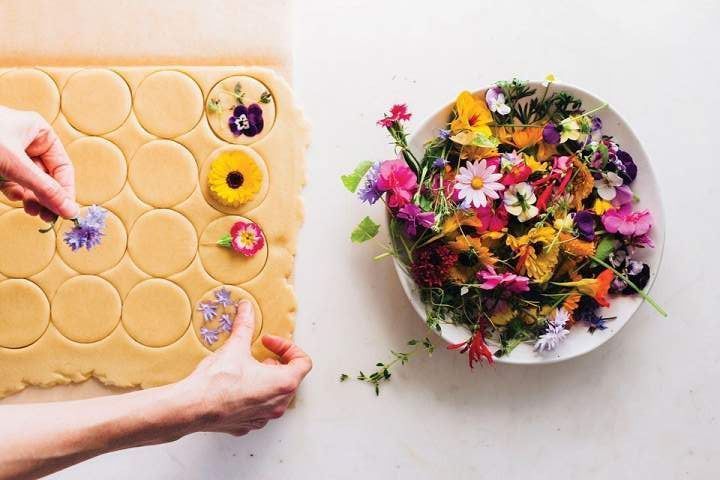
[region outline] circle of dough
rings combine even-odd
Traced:
[[[120,192],[124,186],[127,174],[127,165],[122,151],[113,143],[101,137],[82,137],[70,143],[67,148],[67,153],[72,160],[76,171],[76,196],[79,203],[87,205],[104,203],[112,198]]]
[[[235,286],[223,285],[208,291],[201,297],[198,303],[205,301],[215,301],[215,291],[221,288],[229,289],[232,301],[246,300],[250,301],[253,307],[255,314],[255,327],[253,335],[253,342],[258,339],[262,330],[263,324],[262,312],[256,300],[250,293],[243,289]],[[203,346],[213,352],[222,346],[229,336],[229,332],[224,332],[219,334],[218,341],[208,346],[202,339],[200,335],[200,328],[204,327],[208,328],[217,329],[218,325],[217,319],[210,322],[205,322],[201,312],[194,308],[192,315],[192,320],[193,328],[198,339]],[[228,312],[232,314],[235,308],[230,308]],[[222,313],[224,307],[220,307],[218,312]]]
[[[12,70],[0,76],[0,105],[19,110],[34,111],[40,114],[48,123],[52,123],[56,118],[60,108],[60,94],[56,85],[50,76],[41,70],[30,68],[21,68],[23,69]]]
[[[121,300],[118,292],[109,282],[100,277],[88,275],[82,275],[70,279],[61,285],[52,300],[51,315],[53,324],[63,336],[73,341],[83,343],[91,343],[101,340],[109,335],[117,325],[120,319],[121,309]]]
[[[136,221],[131,230],[128,240],[128,251],[138,267],[150,275],[157,277],[165,277],[183,270],[191,263],[197,251],[197,234],[191,222],[182,215],[172,210],[158,209],[145,213]]]
[[[240,220],[249,221],[245,218],[237,216],[226,216],[211,222],[201,234],[199,250],[200,259],[207,273],[220,282],[228,284],[239,284],[247,282],[258,275],[265,266],[268,255],[267,238],[264,247],[252,257],[247,257],[234,251],[233,249],[219,246],[216,243],[220,238],[229,233],[233,224]]]
[[[47,228],[47,224],[39,218],[28,215],[21,209],[15,209],[7,212],[0,216],[0,243],[2,250],[0,257],[0,273],[10,277],[22,278],[32,276],[47,267],[55,253],[55,232],[51,231],[44,234],[39,234],[38,229]]]
[[[107,69],[93,68],[79,71],[71,76],[63,89],[61,99],[61,108],[69,123],[81,132],[91,135],[101,135],[117,129],[124,123],[130,112],[132,104],[131,94],[127,83],[116,73]]]
[[[242,145],[248,145],[262,139],[270,132],[274,125],[276,117],[275,97],[271,95],[272,100],[268,103],[260,103],[261,95],[265,92],[272,93],[268,87],[253,77],[245,76],[232,76],[218,82],[211,90],[207,100],[219,99],[222,107],[221,113],[206,112],[207,119],[212,129],[218,137],[227,142]],[[263,121],[264,125],[262,131],[251,138],[245,135],[235,136],[227,125],[232,109],[238,105],[236,99],[232,94],[237,82],[240,82],[244,93],[243,104],[248,106],[254,103],[258,104],[263,112]]]
[[[198,169],[194,158],[190,151],[180,144],[169,140],[156,140],[145,144],[137,151],[130,162],[128,179],[134,191],[142,201],[156,207],[164,208],[179,204],[190,196],[196,187],[198,175]]]
[[[0,346],[8,348],[20,348],[30,345],[42,336],[48,326],[50,315],[50,308],[47,298],[42,290],[32,282],[22,279],[11,279],[0,282]]]
[[[140,124],[150,133],[163,138],[173,138],[188,132],[200,121],[203,111],[203,95],[198,85],[186,74],[172,70],[167,70],[154,73],[145,78],[140,84],[135,94],[134,105],[134,110]]]
[[[180,339],[189,326],[191,315],[191,307],[189,299],[183,290],[175,284],[165,279],[149,279],[138,284],[129,293],[124,302],[122,314],[123,325],[130,336],[143,345],[151,347],[161,347],[169,345]]]
[[[258,206],[265,198],[269,189],[268,169],[263,159],[256,151],[249,147],[237,145],[238,146],[227,146],[221,147],[212,152],[205,160],[202,165],[200,175],[200,185],[203,195],[208,203],[214,208],[224,213],[239,215],[249,211]],[[227,151],[239,151],[252,159],[261,171],[263,178],[260,190],[252,200],[236,208],[226,206],[217,200],[211,193],[208,182],[208,178],[211,164],[220,154]]]
[[[120,262],[126,250],[127,242],[127,234],[124,224],[114,213],[108,211],[106,218],[106,227],[100,244],[89,250],[84,248],[73,251],[64,241],[65,233],[71,230],[74,225],[72,221],[65,220],[61,223],[57,238],[57,250],[59,255],[69,267],[83,274],[97,274],[109,270]],[[88,207],[81,209],[82,216]]]

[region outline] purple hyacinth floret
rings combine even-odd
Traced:
[[[239,105],[234,108],[232,116],[229,117],[228,124],[230,130],[234,136],[238,136],[245,135],[249,137],[253,137],[262,131],[264,126],[263,113],[262,109],[259,105],[254,103],[249,106]]]
[[[203,301],[198,304],[197,310],[202,313],[203,319],[205,322],[209,322],[215,318],[217,314],[217,304],[213,302]]]
[[[230,306],[234,303],[231,298],[231,292],[223,287],[214,292],[215,297],[218,304],[226,307]]]
[[[234,321],[229,313],[225,313],[220,316],[219,325],[219,329],[218,327],[219,332],[231,332],[233,325]]]
[[[70,247],[72,251],[76,251],[84,247],[89,250],[100,244],[101,240],[104,235],[105,224],[107,215],[107,209],[94,205],[89,207],[85,216],[74,220],[75,226],[64,235],[64,242]]]
[[[217,342],[219,334],[217,330],[202,327],[199,332],[202,340],[204,342],[209,346]]]
[[[375,162],[368,172],[366,174],[362,182],[362,186],[358,190],[357,194],[361,201],[373,204],[377,202],[382,195],[382,192],[377,187],[377,179],[378,179],[381,162]]]

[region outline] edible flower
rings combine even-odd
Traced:
[[[593,241],[595,238],[595,216],[590,210],[583,210],[574,214],[573,218],[573,222],[581,239],[588,241]]]
[[[419,249],[415,252],[411,270],[413,278],[418,285],[425,287],[441,287],[446,281],[451,268],[458,262],[458,254],[445,244],[436,242]]]
[[[509,214],[516,216],[521,223],[535,217],[539,213],[539,209],[534,205],[536,198],[531,185],[525,182],[510,186],[504,194],[504,200],[505,208]]]
[[[213,197],[225,206],[236,208],[251,201],[261,189],[263,178],[263,173],[252,158],[242,151],[226,151],[218,155],[211,163],[208,178],[208,186]]]
[[[391,108],[389,113],[384,115],[384,117],[377,121],[377,125],[385,128],[389,128],[395,124],[396,122],[407,121],[411,119],[412,114],[407,111],[407,104],[394,104]]]
[[[570,282],[553,282],[554,285],[569,287],[575,287],[579,293],[591,297],[600,305],[607,308],[609,304],[607,297],[610,286],[615,274],[610,269],[606,269],[596,278],[588,278]]]
[[[490,364],[494,363],[492,352],[489,349],[484,341],[482,330],[478,329],[468,341],[450,345],[446,348],[450,350],[460,350],[460,353],[468,352],[468,362],[471,369],[473,369],[475,363],[482,363],[483,358]]]
[[[646,210],[632,212],[632,204],[627,204],[618,209],[611,209],[604,213],[602,217],[602,222],[606,230],[610,233],[618,233],[627,237],[639,237],[648,233],[652,226],[653,220],[651,213]]]
[[[493,135],[489,125],[493,120],[491,113],[484,102],[474,98],[472,94],[467,91],[463,91],[458,96],[456,102],[456,118],[451,122],[450,126],[453,133],[469,132],[482,135],[489,138]]]
[[[375,162],[365,176],[362,185],[358,190],[357,194],[361,201],[371,204],[375,204],[383,194],[377,187],[377,180],[378,180],[381,162]]]
[[[231,132],[234,136],[239,136],[244,135],[249,137],[253,137],[262,131],[264,126],[263,113],[262,109],[258,104],[254,103],[248,106],[242,105],[237,106],[233,109],[233,113],[228,120],[228,125]]]
[[[601,178],[595,180],[595,187],[600,197],[601,198],[609,201],[614,199],[616,195],[616,188],[623,184],[622,178],[613,172],[603,172],[600,174]]]
[[[88,207],[85,216],[73,220],[74,224],[73,228],[64,235],[64,242],[70,247],[72,251],[76,251],[84,247],[89,250],[98,245],[99,245],[104,234],[107,211],[103,208],[96,205]]]
[[[486,290],[492,290],[499,287],[503,288],[508,291],[514,293],[529,292],[529,278],[507,272],[501,273],[496,273],[495,269],[491,266],[487,266],[485,270],[482,270],[477,273],[477,278],[482,281],[479,288]]]
[[[383,192],[388,192],[388,205],[392,208],[400,208],[409,202],[417,189],[417,178],[415,174],[409,167],[405,161],[398,159],[383,162],[380,167],[379,171],[379,175],[376,183],[377,189]]]
[[[554,317],[548,320],[546,332],[539,337],[535,344],[534,351],[543,352],[548,352],[554,350],[566,339],[570,332],[565,328],[570,318],[569,313],[563,308],[561,308],[556,310]]]
[[[225,307],[230,306],[233,304],[231,297],[231,292],[224,287],[222,287],[215,291],[214,294],[217,304]]]
[[[486,95],[486,102],[488,107],[491,112],[497,113],[501,115],[507,115],[511,110],[509,106],[505,104],[505,97],[502,89],[498,86],[493,86],[487,90]]]
[[[219,333],[217,330],[204,327],[201,327],[199,333],[201,338],[203,342],[210,346],[217,342],[219,338]]]
[[[198,304],[197,310],[202,314],[204,322],[210,322],[216,317],[218,305],[216,303],[208,301],[203,301]]]
[[[412,203],[408,203],[399,210],[396,217],[403,220],[405,224],[405,230],[409,237],[415,237],[417,233],[417,227],[431,228],[435,223],[435,214],[432,212],[425,212],[418,206]]]
[[[460,167],[458,175],[455,178],[456,183],[454,188],[458,190],[458,198],[463,201],[464,208],[475,207],[485,207],[488,203],[488,198],[493,199],[498,199],[500,195],[496,192],[504,190],[505,186],[497,182],[502,176],[502,174],[496,173],[497,165],[488,166],[487,159],[480,160],[482,161],[472,163],[468,161],[465,167]]]

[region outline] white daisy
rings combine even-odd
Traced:
[[[505,186],[496,181],[502,177],[502,174],[496,173],[497,165],[488,166],[487,162],[484,158],[482,161],[471,163],[470,161],[466,162],[466,167],[460,167],[458,175],[455,178],[456,183],[454,188],[458,190],[458,198],[463,201],[463,205],[472,206],[478,208],[487,206],[488,198],[493,199],[499,199],[498,191],[504,190]]]
[[[595,180],[594,185],[598,192],[598,195],[603,199],[609,201],[615,198],[616,194],[616,190],[615,189],[623,184],[623,179],[613,172],[603,172],[600,179]]]
[[[512,215],[516,216],[521,223],[535,217],[539,213],[539,209],[534,205],[536,198],[531,185],[526,182],[523,182],[510,186],[504,194],[504,202],[506,211]]]

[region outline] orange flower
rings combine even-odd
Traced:
[[[494,266],[498,260],[493,255],[489,248],[482,244],[482,239],[477,237],[470,237],[462,235],[457,237],[454,241],[447,243],[451,248],[457,252],[466,252],[472,249],[477,256],[480,263],[487,266]]]
[[[549,145],[543,142],[541,142],[538,147],[536,155],[537,160],[541,162],[546,161],[558,152],[555,145]]]
[[[571,282],[554,283],[560,286],[576,287],[577,291],[582,294],[594,298],[599,305],[605,307],[610,306],[607,297],[610,285],[614,277],[612,270],[606,268],[597,278],[591,279],[583,279]]]
[[[476,215],[472,214],[465,214],[457,212],[452,216],[447,218],[442,225],[442,234],[446,236],[458,230],[462,226],[466,226],[473,227],[479,230],[482,228],[482,223]]]
[[[517,148],[522,149],[537,144],[542,138],[542,128],[538,127],[528,127],[521,130],[516,130],[512,133],[512,137],[513,143]]]
[[[559,237],[562,249],[566,252],[574,256],[581,257],[588,257],[595,254],[595,246],[593,242],[584,241],[576,238],[569,234],[564,232],[562,232]]]

